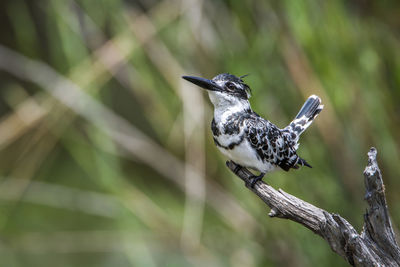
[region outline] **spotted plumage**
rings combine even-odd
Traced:
[[[298,143],[299,137],[321,111],[323,109],[320,98],[314,95],[310,96],[304,104],[295,118],[286,128],[280,129],[272,123],[256,114],[251,108],[248,100],[250,96],[250,87],[240,78],[230,74],[219,74],[211,80],[196,77],[184,76],[183,78],[200,86],[208,90],[210,99],[214,106],[214,117],[211,124],[211,128],[214,141],[219,150],[230,159],[240,166],[250,168],[261,172],[260,176],[254,176],[252,186],[267,173],[279,168],[288,171],[292,168],[297,169],[301,166],[306,166],[311,167],[306,161],[297,155]]]

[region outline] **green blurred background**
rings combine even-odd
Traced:
[[[212,117],[212,107],[205,92],[180,79],[181,75],[196,75],[209,78],[226,71],[236,75],[251,74],[244,79],[253,89],[252,106],[261,115],[282,127],[287,126],[309,94],[318,94],[326,107],[301,140],[299,154],[315,167],[297,171],[272,173],[265,178],[270,184],[331,212],[339,213],[361,231],[365,209],[362,171],[366,164],[366,154],[371,146],[377,147],[380,166],[383,173],[389,209],[396,230],[400,222],[399,168],[400,96],[400,1],[351,0],[311,1],[168,0],[28,1],[1,1],[0,18],[0,180],[0,266],[346,266],[345,261],[331,251],[326,242],[303,227],[290,221],[268,218],[268,208],[225,167],[225,160],[214,146],[209,128]]]

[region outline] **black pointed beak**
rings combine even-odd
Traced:
[[[199,77],[191,76],[182,76],[182,78],[188,81],[205,89],[212,91],[221,91],[221,90],[220,86],[213,81],[211,80]]]

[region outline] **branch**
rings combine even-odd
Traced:
[[[385,198],[383,180],[376,159],[377,152],[375,148],[371,148],[368,154],[368,164],[364,172],[366,192],[365,198],[368,203],[368,207],[367,212],[364,216],[364,224],[363,231],[359,235],[353,226],[338,214],[330,213],[283,191],[282,189],[277,190],[264,182],[257,182],[253,189],[250,186],[250,178],[252,175],[247,169],[242,168],[235,174],[245,182],[246,187],[263,200],[271,209],[269,216],[288,219],[303,225],[326,240],[330,246],[332,250],[341,256],[349,263],[356,266],[400,266],[400,250],[395,238],[389,215]],[[233,162],[228,160],[227,165],[233,173],[237,165]]]

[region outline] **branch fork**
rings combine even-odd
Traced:
[[[246,187],[254,193],[269,206],[271,210],[268,215],[274,217],[288,219],[301,224],[326,240],[333,251],[340,255],[350,264],[356,266],[400,266],[400,249],[397,243],[391,222],[386,202],[382,177],[376,158],[378,151],[372,147],[368,153],[368,164],[364,171],[364,182],[366,190],[365,199],[368,203],[368,207],[364,219],[364,225],[360,235],[350,223],[339,215],[328,212],[281,190],[277,190],[263,181],[259,181],[252,187],[250,186],[251,182],[252,173],[245,168],[236,168],[239,166],[231,161],[227,161],[228,168],[244,181]]]

